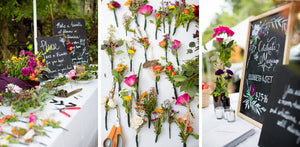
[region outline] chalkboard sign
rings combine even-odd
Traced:
[[[287,66],[280,66],[276,67],[276,71],[274,75],[273,83],[269,97],[270,97],[265,115],[265,119],[263,125],[259,142],[259,146],[266,147],[272,146],[299,147],[300,145],[300,70],[300,65],[294,65],[295,67],[291,68]],[[294,69],[298,70],[297,73],[289,69]]]
[[[53,30],[55,35],[64,34],[70,41],[71,42],[73,41],[72,47],[73,49],[71,54],[72,60],[73,63],[76,64],[85,63],[89,63],[89,56],[87,43],[87,39],[85,27],[85,20],[83,19],[64,19],[60,20],[53,20]]]
[[[51,73],[48,73],[48,77],[50,78],[54,78],[58,76],[60,72],[62,74],[67,74],[69,71],[73,69],[72,60],[70,55],[66,47],[65,39],[62,37],[57,37],[59,36],[55,37],[38,37],[37,39],[38,45],[38,49],[42,51],[44,51],[51,46],[52,46],[51,50],[45,55],[44,56],[44,57],[46,64],[51,71]]]
[[[291,29],[290,25],[291,21],[289,17],[292,4],[288,4],[270,11],[266,13],[253,18],[249,21],[248,41],[246,45],[244,59],[244,66],[240,87],[238,110],[238,115],[243,118],[249,121],[255,125],[261,128],[264,118],[264,114],[266,111],[266,106],[269,100],[269,95],[272,83],[273,83],[275,66],[285,64],[288,62],[289,40],[289,34],[291,34]]]

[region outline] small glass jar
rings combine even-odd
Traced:
[[[216,107],[215,110],[215,114],[217,119],[222,119],[224,116],[224,107]]]
[[[227,121],[230,122],[234,122],[236,118],[235,114],[235,110],[231,109],[227,109],[225,113],[226,113]]]

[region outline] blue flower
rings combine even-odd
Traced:
[[[227,69],[226,72],[227,73],[231,75],[233,75],[233,72],[229,69]]]
[[[215,75],[219,75],[224,74],[224,71],[222,69],[218,69],[215,73]]]

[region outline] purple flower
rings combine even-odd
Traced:
[[[215,73],[215,75],[219,75],[224,74],[224,71],[222,69],[218,69]]]
[[[24,76],[28,76],[30,73],[30,68],[26,67],[23,67],[21,70],[22,75]]]
[[[199,36],[199,31],[197,29],[195,34],[193,34],[193,38],[198,38]]]
[[[153,113],[152,111],[152,114],[156,114],[158,113],[154,111]]]
[[[30,57],[36,58],[36,56],[29,51],[24,53],[26,54],[25,55],[29,56]]]
[[[116,8],[120,8],[122,6],[117,2],[115,1],[111,4]]]
[[[28,58],[31,60],[27,62],[28,67],[34,68],[34,67],[38,66],[36,60],[35,60],[31,58]]]
[[[174,110],[172,108],[171,112],[174,113]]]
[[[229,69],[227,69],[226,72],[227,73],[231,75],[233,75],[233,72]]]
[[[173,116],[169,116],[170,119],[174,120],[174,117]]]
[[[6,70],[3,74],[3,76],[6,76],[7,78],[7,72]]]
[[[168,34],[164,34],[166,35],[163,35],[164,39],[169,39],[169,38]]]
[[[253,96],[254,95],[256,90],[255,91],[255,86],[253,85],[251,85],[250,90],[250,95]]]
[[[24,49],[23,51],[22,49],[20,52],[20,55],[24,55],[25,53]]]
[[[228,80],[233,78],[232,77],[232,76],[229,75],[224,78]]]

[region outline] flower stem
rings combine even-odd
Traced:
[[[138,27],[140,26],[138,22],[138,17],[137,19],[138,15],[137,13],[135,17],[135,22]]]
[[[177,101],[178,96],[177,95],[177,91],[174,83],[173,82],[173,86],[175,98]]]
[[[107,119],[108,111],[106,111],[105,116],[105,129],[108,130],[107,127]]]
[[[190,22],[187,23],[186,32],[188,32],[189,28],[189,26]]]
[[[171,139],[171,123],[169,123],[169,139]]]
[[[146,30],[147,24],[147,17],[145,16],[144,29],[145,30]]]
[[[156,134],[155,141],[156,144],[158,139],[158,134]]]
[[[136,147],[138,147],[138,134],[136,134]]]
[[[139,102],[139,95],[138,90],[138,86],[137,84],[136,93],[136,101]]]
[[[121,90],[121,82],[118,82],[118,92],[122,91]]]
[[[145,58],[145,62],[147,62],[147,55],[146,51],[147,51],[146,49],[144,54]]]
[[[126,37],[127,35],[127,29],[126,31]]]
[[[157,35],[158,29],[156,27],[155,34],[155,38],[157,41]]]
[[[168,62],[167,57],[167,46],[165,49],[165,56],[166,58],[165,57],[166,62]]]
[[[165,34],[165,17],[163,17],[163,30]]]
[[[191,114],[193,118],[194,116],[192,112],[190,108],[189,110]]]
[[[111,60],[111,70],[113,70],[113,60]]]
[[[132,73],[132,59],[130,59],[130,70]]]
[[[173,33],[173,37],[175,35],[177,28],[175,26]]]
[[[177,49],[175,54],[176,58],[177,64],[179,67],[179,62]]]
[[[169,33],[168,33],[170,37],[171,31],[171,24],[169,24]]]
[[[155,85],[157,94],[159,94],[158,88],[157,81],[155,81]]]
[[[186,147],[186,143],[183,143],[183,147]]]
[[[130,129],[130,114],[128,112],[127,115],[128,126]]]
[[[150,128],[151,124],[151,115],[149,115],[148,118],[148,128]]]
[[[118,26],[118,22],[116,14],[116,10],[112,10],[114,11],[114,15],[117,28]]]

